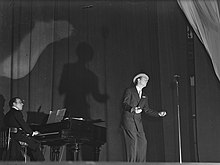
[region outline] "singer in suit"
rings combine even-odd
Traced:
[[[126,152],[126,160],[129,162],[145,162],[146,160],[147,142],[143,128],[142,120],[141,117],[141,113],[144,112],[148,115],[156,117],[162,117],[166,115],[165,111],[158,112],[154,110],[149,108],[148,102],[148,98],[147,96],[142,89],[146,86],[149,79],[149,76],[144,73],[138,73],[133,79],[134,86],[126,89],[124,95],[122,105],[123,109],[122,122],[122,127],[124,135]]]
[[[28,146],[28,154],[33,161],[44,161],[44,157],[41,151],[40,150],[40,143],[33,138],[33,136],[37,135],[40,133],[37,131],[33,131],[25,121],[24,122],[22,111],[24,103],[23,102],[20,97],[13,97],[9,102],[10,109],[5,116],[4,121],[6,126],[12,130],[11,135],[11,141],[9,157],[8,159],[11,161],[22,161],[23,157],[21,153],[22,149],[21,148],[20,142],[25,142]]]

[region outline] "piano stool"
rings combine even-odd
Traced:
[[[25,164],[27,161],[27,156],[28,158],[27,154],[27,150],[28,144],[24,142],[19,141],[20,144],[23,151],[21,151],[24,157]]]

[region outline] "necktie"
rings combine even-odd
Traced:
[[[139,94],[139,98],[141,98],[142,93],[141,89],[138,93]]]

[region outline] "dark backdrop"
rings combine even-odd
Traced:
[[[165,1],[161,0],[133,1],[101,1],[41,0],[27,0],[10,1],[2,0],[0,7],[1,14],[0,31],[0,50],[1,54],[0,59],[1,65],[0,89],[3,100],[7,102],[13,96],[20,96],[25,100],[24,115],[29,123],[39,123],[48,111],[66,107],[68,111],[68,116],[84,117],[90,119],[102,119],[106,121],[100,125],[107,127],[107,143],[101,148],[100,160],[109,161],[120,161],[124,160],[123,140],[120,127],[121,111],[121,99],[125,88],[129,86],[136,73],[145,72],[151,77],[146,91],[149,97],[150,106],[157,110],[165,109],[169,114],[163,119],[155,119],[143,115],[143,122],[148,142],[148,161],[166,161],[170,162],[179,161],[178,133],[177,120],[177,106],[176,87],[174,81],[174,74],[181,75],[180,85],[181,132],[182,140],[182,152],[184,161],[195,161],[194,139],[192,125],[192,106],[189,97],[191,93],[188,67],[186,27],[188,23],[175,0]],[[8,109],[7,105],[2,105],[5,114]]]

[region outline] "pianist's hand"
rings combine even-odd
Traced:
[[[32,134],[32,136],[37,136],[35,135],[41,134],[37,131],[34,131]]]

